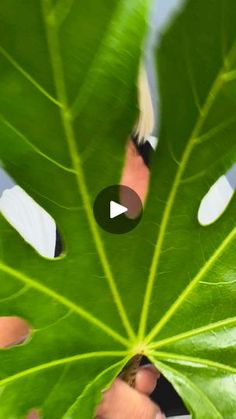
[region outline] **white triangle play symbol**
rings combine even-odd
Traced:
[[[110,201],[110,217],[111,219],[116,217],[128,211],[128,207],[127,209],[126,207],[121,205],[114,201]]]

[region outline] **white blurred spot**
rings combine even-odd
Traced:
[[[209,190],[202,200],[198,212],[198,220],[200,224],[204,226],[209,225],[215,222],[222,214],[226,209],[234,193],[234,190],[225,176],[221,176],[213,185]]]
[[[40,206],[19,186],[15,186],[4,190],[0,199],[0,211],[6,219],[18,232],[24,239],[28,243],[41,255],[48,258],[53,258],[54,256],[56,239],[56,224],[52,217]]]
[[[152,135],[148,136],[145,139],[145,141],[148,141],[153,149],[154,150],[156,150],[158,143],[158,138],[155,136],[150,136]]]
[[[191,416],[189,415],[184,415],[178,416],[180,415],[176,416],[172,416],[168,418],[171,419],[191,419]]]

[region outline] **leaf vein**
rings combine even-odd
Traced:
[[[2,123],[18,136],[18,137],[26,143],[39,155],[44,158],[48,160],[55,165],[60,168],[68,172],[72,172],[73,173],[75,172],[74,169],[67,167],[58,162],[43,152],[37,147],[21,132],[14,126],[1,114],[1,119]]]
[[[158,351],[154,354],[158,357],[166,360],[169,359],[176,361],[182,361],[191,362],[195,364],[201,364],[208,367],[209,368],[213,368],[221,370],[235,374],[236,372],[236,368],[214,361],[208,359],[195,357],[184,355],[166,352]]]
[[[206,401],[208,406],[211,406],[212,412],[217,416],[214,416],[214,419],[223,419],[223,418],[221,414],[212,402],[200,388],[194,383],[184,375],[182,374],[178,371],[171,367],[166,365],[167,364],[162,364],[162,363],[155,359],[152,360],[157,363],[162,367],[163,371],[168,370],[173,374],[180,377],[192,388],[194,392],[198,393],[201,399]]]
[[[229,318],[224,320],[208,324],[204,326],[187,331],[174,336],[168,337],[150,345],[150,348],[156,349],[165,345],[172,343],[178,342],[178,341],[197,336],[197,335],[210,331],[225,327],[225,326],[236,325],[236,317],[232,317],[234,318]]]
[[[59,302],[70,309],[81,317],[85,319],[97,327],[102,330],[107,334],[124,345],[127,346],[128,343],[126,339],[107,325],[98,319],[81,307],[72,301],[63,296],[59,294],[55,291],[44,285],[38,281],[29,277],[5,264],[4,262],[0,261],[0,270],[12,276],[27,285],[50,297]]]
[[[19,372],[13,375],[7,377],[0,380],[0,386],[4,386],[10,384],[10,383],[35,373],[41,372],[41,371],[62,365],[69,364],[74,362],[92,358],[109,357],[116,357],[127,356],[127,352],[117,351],[103,351],[99,352],[94,352],[82,354],[78,354],[76,355],[55,360],[42,364],[36,366]]]
[[[31,76],[15,59],[1,46],[0,47],[0,51],[7,61],[17,70],[39,91],[48,99],[55,104],[60,107],[61,105],[59,101],[57,100],[48,92]]]
[[[66,91],[66,87],[64,81],[64,75],[57,34],[55,30],[55,23],[51,18],[47,21],[48,9],[50,2],[49,0],[42,0],[43,14],[47,33],[49,50],[58,97],[63,106],[60,109],[60,113],[66,136],[66,138],[73,166],[76,172],[76,179],[79,191],[81,195],[90,228],[96,249],[110,288],[116,306],[124,327],[130,339],[134,339],[135,335],[129,320],[115,281],[111,269],[96,223],[94,219],[93,212],[85,179],[77,147],[75,135],[70,113],[68,109],[68,104]]]
[[[68,419],[68,417],[67,415],[73,414],[73,410],[78,407],[78,403],[85,397],[87,391],[93,387],[96,382],[108,372],[119,366],[122,370],[123,365],[124,366],[129,359],[128,357],[122,361],[120,361],[115,364],[111,366],[110,366],[101,372],[91,381],[85,386],[83,390],[75,401],[67,410],[63,416],[62,419]],[[102,393],[101,396],[102,398]]]
[[[236,226],[227,236],[221,244],[202,267],[184,290],[170,307],[161,319],[151,331],[147,336],[146,341],[149,342],[157,335],[164,326],[170,319],[186,299],[190,292],[191,292],[201,279],[208,271],[214,264],[226,249],[231,242],[236,236]]]
[[[219,70],[219,71],[206,98],[205,102],[194,126],[191,134],[187,142],[171,189],[167,200],[162,219],[159,231],[156,245],[149,273],[140,319],[139,336],[141,340],[144,338],[148,316],[150,303],[152,295],[153,288],[160,259],[161,252],[165,237],[166,230],[179,186],[187,164],[193,150],[196,144],[195,139],[199,137],[202,128],[215,100],[221,89],[224,82],[222,75],[224,72],[224,65]],[[232,58],[236,44],[234,44],[227,57]]]

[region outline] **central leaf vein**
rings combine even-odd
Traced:
[[[42,0],[43,14],[48,41],[49,50],[56,88],[59,100],[62,105],[60,112],[62,121],[64,128],[73,166],[76,172],[76,178],[79,191],[81,195],[84,207],[97,251],[115,303],[124,327],[128,335],[132,340],[135,337],[134,332],[130,323],[113,275],[96,223],[94,219],[88,191],[77,147],[76,140],[71,117],[68,107],[68,103],[62,63],[60,52],[60,48],[56,31],[56,23],[50,13],[50,0]]]

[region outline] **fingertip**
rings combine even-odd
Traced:
[[[154,390],[156,386],[158,378],[160,377],[160,373],[159,372],[153,365],[149,364],[144,366],[140,367],[136,375],[135,384],[135,389],[141,393],[148,395],[152,393]]]
[[[143,370],[147,371],[145,370],[152,372],[154,375],[155,373],[156,378],[158,379],[160,377],[160,373],[157,369],[153,364],[147,364],[142,366],[141,367],[140,365],[139,370]]]

